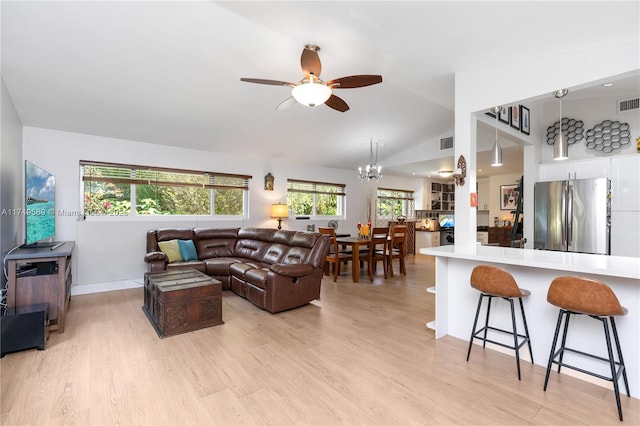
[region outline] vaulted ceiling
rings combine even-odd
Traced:
[[[438,154],[440,137],[453,135],[454,73],[581,49],[589,46],[628,41],[640,37],[638,1],[610,2],[481,2],[436,1],[282,2],[157,2],[153,1],[109,2],[2,2],[2,75],[24,125],[214,151],[226,152],[348,169],[354,169],[369,158],[369,139],[380,144],[380,163],[400,152],[418,152],[407,164],[394,164],[389,173],[408,175],[423,171]],[[300,54],[307,43],[319,44],[323,78],[328,79],[357,74],[381,74],[384,82],[375,86],[334,91],[351,106],[344,114],[322,105],[313,108],[296,105],[278,112],[274,108],[290,95],[290,88],[240,82],[241,76],[297,82],[301,77]]]

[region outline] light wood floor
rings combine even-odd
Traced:
[[[1,361],[1,390],[0,423],[4,425],[216,424],[403,424],[556,424],[619,424],[612,391],[565,375],[553,375],[548,391],[543,393],[544,368],[523,362],[522,381],[517,380],[513,357],[491,350],[474,349],[470,363],[465,362],[467,342],[448,337],[435,341],[433,332],[424,327],[434,316],[434,296],[424,290],[434,282],[434,259],[419,255],[408,264],[408,276],[384,280],[380,274],[372,284],[366,279],[356,285],[350,281],[350,271],[343,271],[336,284],[326,277],[323,281],[322,300],[302,308],[273,315],[226,291],[223,296],[223,325],[160,340],[142,311],[142,288],[72,297],[64,334],[51,334],[45,351],[32,350],[6,355]],[[640,400],[622,396],[626,424],[640,424]]]

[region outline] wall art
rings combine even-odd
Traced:
[[[562,130],[563,134],[567,139],[569,145],[573,144],[584,139],[584,124],[582,120],[564,117],[562,120]],[[546,140],[548,145],[553,145],[557,136],[558,136],[560,129],[560,124],[558,120],[555,123],[547,128]]]
[[[595,126],[591,129],[587,130],[586,135],[585,144],[586,148],[591,149],[605,153],[609,153],[616,149],[619,149],[631,142],[629,124],[627,123],[620,123],[619,121],[605,120],[603,122]]]

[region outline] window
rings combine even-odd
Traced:
[[[329,216],[334,217],[338,216],[342,217],[344,214],[345,184],[340,184],[287,179],[287,203],[292,216],[320,216],[325,217]]]
[[[82,161],[80,161],[84,212],[84,216],[183,215],[242,216],[246,213],[248,182],[251,176],[225,174],[210,172]]]
[[[377,204],[376,208],[377,214],[377,218],[382,219],[387,219],[391,220],[399,216],[403,216],[409,219],[413,219],[415,215],[414,204],[414,195],[413,191],[395,189],[379,188],[377,192]]]

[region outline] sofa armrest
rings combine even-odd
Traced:
[[[306,264],[284,264],[279,263],[270,265],[270,270],[279,275],[298,278],[306,276],[311,274],[314,270],[313,266]]]
[[[153,251],[155,252],[150,252],[145,255],[144,260],[147,263],[153,263],[158,261],[167,263],[167,258],[166,254],[160,251]]]

